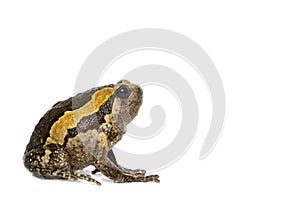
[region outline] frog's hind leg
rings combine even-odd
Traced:
[[[84,180],[90,182],[92,182],[100,186],[101,184],[100,182],[91,177],[91,175],[87,174],[82,174],[74,172],[69,171],[71,170],[66,170],[58,169],[53,171],[46,169],[41,168],[40,167],[38,175],[37,173],[33,173],[34,175],[40,178],[51,179],[64,179],[72,181],[79,180]],[[43,174],[42,176],[40,175]]]
[[[58,171],[60,170],[52,172],[52,175],[56,176],[54,177],[70,180],[84,180],[90,182],[92,182],[100,186],[101,184],[100,182],[91,177],[91,175],[87,174],[82,174],[74,172],[66,171]]]
[[[98,185],[102,184],[87,174],[80,174],[72,171],[69,162],[69,157],[67,153],[61,149],[58,149],[54,151],[40,149],[34,149],[30,151],[24,153],[24,164],[27,169],[32,172],[34,176],[41,178],[50,179],[56,179],[79,180],[83,180],[95,183]]]
[[[69,167],[68,156],[63,150],[56,148],[56,149],[52,151],[48,149],[46,150],[42,148],[36,148],[29,151],[26,151],[23,158],[24,164],[27,169],[31,172],[32,172],[34,176],[41,178],[56,178],[54,173],[52,172],[61,171],[67,171]],[[62,177],[56,177],[59,178],[64,178]]]

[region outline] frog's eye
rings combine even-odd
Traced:
[[[131,91],[128,86],[124,85],[122,85],[117,89],[116,93],[116,97],[117,96],[122,99],[125,99],[129,97],[131,92]]]

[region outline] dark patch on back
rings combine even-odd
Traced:
[[[99,129],[101,124],[104,123],[105,123],[105,118],[104,120],[105,115],[110,114],[112,110],[112,109],[114,98],[115,98],[113,94],[109,99],[100,106],[99,110],[95,113],[84,117],[80,120],[75,128],[69,129],[68,130],[68,134],[65,138],[65,143],[67,142],[69,138],[73,138],[74,137],[79,133],[85,133],[86,131],[94,129],[97,130]]]

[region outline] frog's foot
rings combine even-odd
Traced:
[[[137,176],[137,177],[141,176],[145,176],[146,172],[146,170],[140,169],[133,169],[135,170],[125,168],[123,167],[118,166],[118,167],[120,170],[121,171],[125,174],[133,176]],[[99,171],[96,167],[96,169],[92,171],[92,174],[97,174],[95,173],[100,172],[100,169]]]
[[[76,179],[74,180],[79,179],[84,180],[90,182],[92,182],[100,186],[101,184],[101,183],[93,178],[88,174],[84,174],[72,173],[72,176]]]
[[[116,183],[120,183],[133,182],[154,182],[158,183],[160,182],[159,177],[159,175],[155,175],[141,176],[136,177],[134,176],[122,175],[124,176],[119,176],[119,178],[117,179],[112,180]]]
[[[94,183],[100,186],[101,184],[100,182],[91,177],[91,175],[87,174],[82,174],[74,172],[67,172],[55,171],[57,172],[53,172],[52,175],[56,176],[55,177],[71,180],[82,180]]]
[[[118,166],[117,166],[109,160],[104,160],[101,162],[97,162],[93,165],[97,168],[94,172],[98,172],[99,171],[104,175],[109,178],[114,182],[117,183],[136,182],[154,182],[158,183],[160,182],[159,177],[158,175],[151,175],[145,176],[145,170],[130,170],[126,172],[126,171],[125,167],[123,170]]]

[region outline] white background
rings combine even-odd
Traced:
[[[111,1],[107,3],[96,1],[52,1],[46,4],[38,1],[0,1],[0,38],[1,122],[2,126],[1,137],[1,196],[12,199],[16,197],[36,199],[89,199],[122,199],[157,199],[162,198],[221,199],[299,199],[300,161],[300,132],[299,124],[300,114],[299,71],[300,63],[299,55],[300,51],[299,5],[297,1],[215,1],[153,1]],[[101,176],[96,177],[103,183],[101,187],[80,182],[47,181],[34,178],[22,165],[22,155],[33,128],[43,114],[53,103],[73,95],[75,80],[82,64],[86,58],[97,46],[114,35],[134,29],[151,27],[169,29],[184,34],[198,43],[209,55],[216,65],[224,83],[227,102],[226,120],[222,136],[213,152],[203,160],[198,160],[202,135],[198,136],[189,150],[179,161],[169,167],[157,172],[161,177],[161,184],[150,183],[114,184],[103,180]]]

